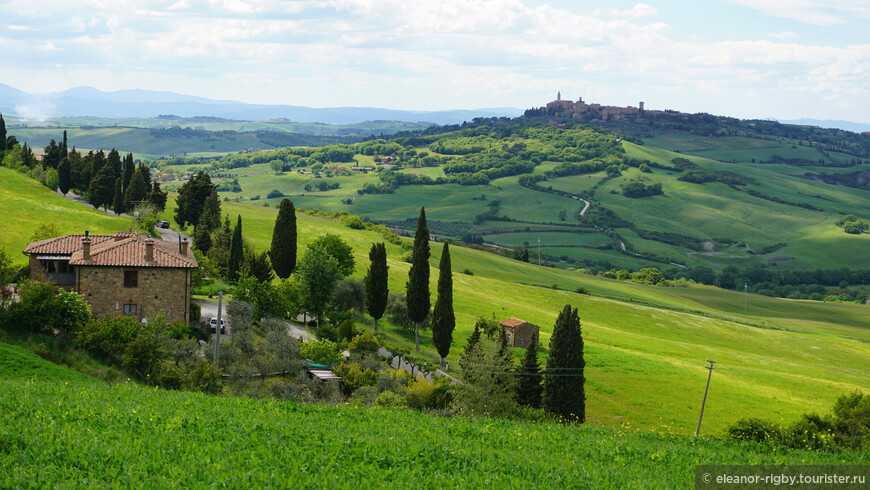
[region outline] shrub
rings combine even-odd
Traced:
[[[406,399],[401,395],[388,390],[378,395],[375,401],[375,405],[385,408],[403,408],[407,406]]]
[[[127,345],[136,338],[140,325],[136,318],[131,316],[108,316],[101,320],[92,320],[85,324],[79,331],[75,341],[76,345],[104,359],[109,360],[120,361],[120,356],[125,350]]]
[[[348,347],[348,351],[352,353],[357,353],[361,355],[372,355],[377,353],[381,344],[375,336],[367,332],[362,335],[353,338]]]
[[[277,198],[284,197],[284,194],[280,191],[276,189],[272,189],[267,195],[267,198]]]
[[[378,380],[379,376],[378,372],[374,370],[361,368],[357,362],[349,363],[345,362],[334,368],[334,373],[342,378],[342,388],[346,396],[350,395],[357,389],[363,386],[375,386]]]
[[[739,420],[730,426],[726,428],[726,434],[732,439],[744,441],[752,441],[771,444],[781,444],[784,440],[784,431],[782,427],[773,423],[756,418],[745,418]]]
[[[364,282],[358,279],[350,278],[344,278],[337,286],[333,296],[332,305],[336,310],[344,311],[352,309],[360,313],[365,311],[365,286]]]
[[[452,400],[449,382],[441,378],[431,382],[422,378],[418,378],[406,387],[406,402],[409,407],[418,410],[439,410],[447,408]]]
[[[315,342],[304,343],[301,348],[302,356],[316,363],[327,365],[331,365],[342,361],[342,356],[338,344],[328,339],[323,339]]]
[[[199,323],[201,316],[201,304],[191,301],[190,305],[189,320],[190,322],[194,322]]]

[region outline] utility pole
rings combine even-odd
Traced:
[[[710,383],[710,379],[714,368],[714,364],[718,361],[707,359],[707,362],[711,364],[708,366],[705,365],[705,368],[709,370],[708,377],[707,381],[700,411],[698,423],[696,428],[696,432],[695,436],[698,437],[699,435],[701,424],[708,391]]]
[[[222,303],[223,291],[219,291],[219,296],[217,316],[217,323],[215,326],[215,340],[214,367],[214,371],[217,372],[219,364],[221,332],[222,308]]]
[[[744,314],[747,314],[748,308],[748,284],[744,282],[744,300],[745,298],[744,305]]]
[[[537,240],[538,242],[538,264],[540,267],[541,263],[541,240],[539,236]]]

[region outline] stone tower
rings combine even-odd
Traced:
[[[561,101],[561,94],[559,90],[557,93],[557,99],[555,100],[560,101]]]
[[[641,101],[639,103],[639,110],[642,111],[644,110],[644,103],[645,102]]]

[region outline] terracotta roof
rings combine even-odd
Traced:
[[[500,322],[500,325],[508,327],[514,327],[522,325],[528,323],[530,323],[526,321],[512,317],[507,320]]]
[[[112,235],[90,235],[91,245],[90,260],[86,261],[82,260],[82,240],[85,235],[69,235],[32,243],[25,249],[24,254],[38,253],[43,254],[70,255],[70,265],[178,268],[195,268],[199,266],[189,248],[186,254],[182,255],[177,244],[154,238],[153,260],[146,261],[146,235],[125,232]]]
[[[66,235],[63,236],[51,238],[31,243],[27,246],[23,252],[25,254],[57,255],[70,255],[76,251],[81,250],[83,235]],[[112,235],[90,235],[92,246],[114,238]]]

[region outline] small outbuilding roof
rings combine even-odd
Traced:
[[[512,328],[525,324],[535,325],[523,320],[519,319],[512,317],[499,323],[503,326]]]

